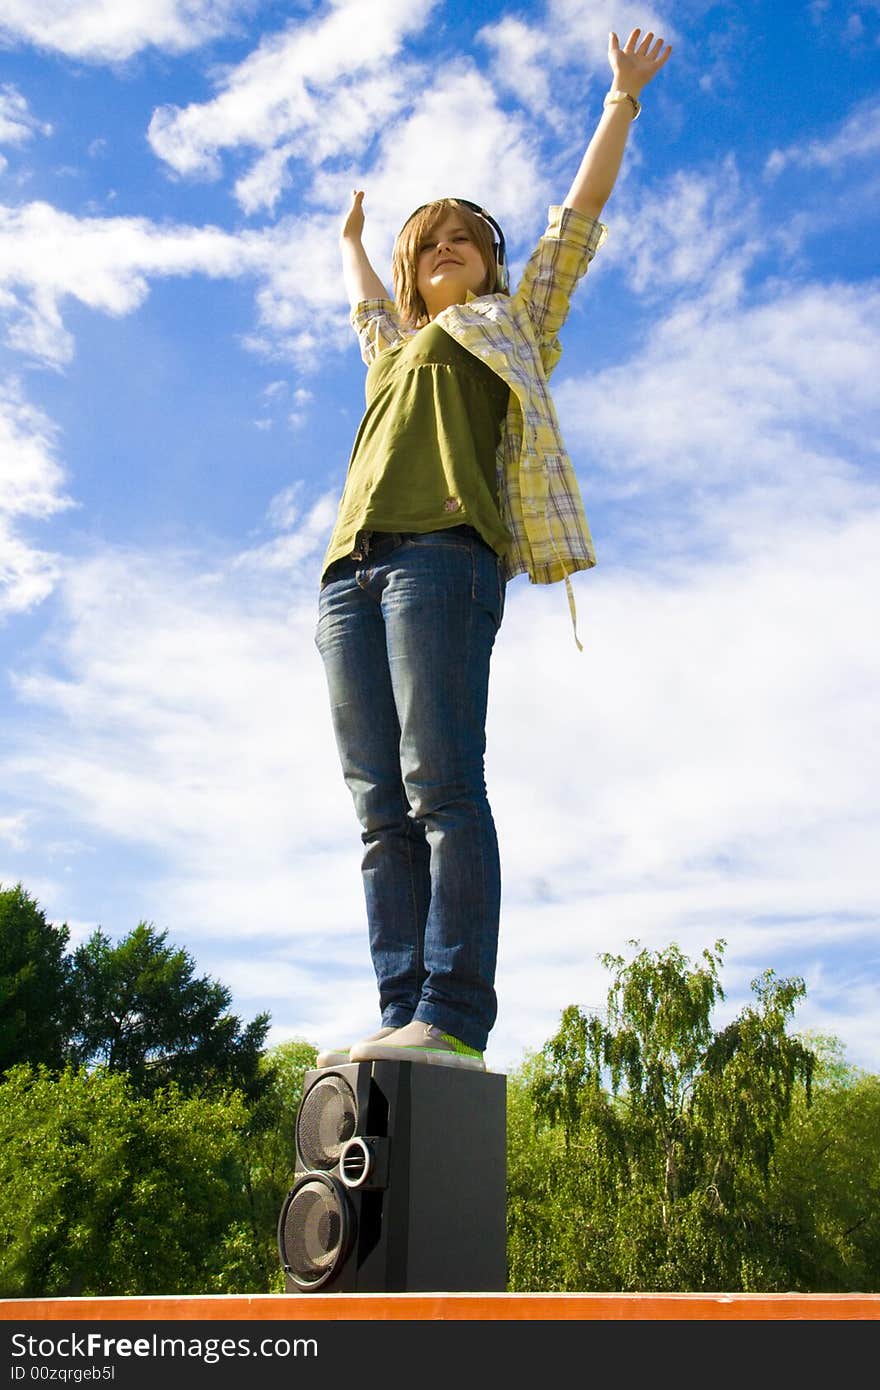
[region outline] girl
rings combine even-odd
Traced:
[[[598,217],[612,191],[642,91],[671,55],[663,40],[634,29],[623,48],[612,32],[608,56],[614,79],[600,121],[562,206],[550,208],[549,224],[513,297],[507,291],[504,237],[491,216],[465,199],[445,198],[415,210],[396,238],[392,267],[396,303],[389,299],[363,248],[363,191],[356,191],[341,236],[344,278],[367,372],[367,407],[355,440],[337,521],[323,562],[316,641],[324,663],[341,766],[362,827],[364,884],[371,954],[379,989],[381,1029],[355,1045],[318,1055],[318,1066],[388,1058],[484,1070],[483,1053],[498,1010],[494,986],[501,890],[498,846],[483,777],[490,656],[503,612],[506,581],[522,571],[539,584],[564,580],[575,619],[569,575],[596,562],[577,482],[559,432],[546,380],[561,355],[557,336],[574,289],[606,233]]]

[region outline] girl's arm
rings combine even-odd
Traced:
[[[362,301],[389,297],[385,287],[372,267],[362,243],[364,220],[363,204],[364,190],[354,190],[352,205],[343,225],[340,237],[344,282],[352,310]]]
[[[621,101],[604,107],[602,116],[563,204],[598,219],[614,187],[621,165],[631,123],[635,116],[634,109],[630,101]],[[638,99],[643,89],[667,61],[672,50],[660,37],[655,41],[651,31],[639,42],[641,30],[636,28],[631,33],[622,50],[616,33],[610,33],[608,56],[613,75],[612,89],[625,92]]]

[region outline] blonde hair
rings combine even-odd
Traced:
[[[429,316],[425,303],[417,287],[418,260],[422,244],[436,226],[451,216],[458,216],[476,245],[486,267],[486,277],[477,293],[482,294],[498,292],[495,240],[491,227],[485,219],[453,198],[442,198],[420,207],[406,222],[397,237],[392,255],[392,272],[395,301],[404,324],[417,328],[428,322]]]

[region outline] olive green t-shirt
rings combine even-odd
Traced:
[[[500,555],[511,541],[500,514],[497,494],[496,453],[507,408],[509,387],[492,369],[459,344],[439,326],[430,322],[405,342],[380,352],[369,366],[366,381],[367,407],[353,446],[347,478],[322,570],[353,550],[358,531],[426,532],[463,524],[471,524]]]

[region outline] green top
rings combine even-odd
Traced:
[[[352,552],[359,530],[427,532],[469,523],[499,554],[503,554],[511,539],[500,515],[497,494],[496,453],[507,408],[509,387],[492,369],[432,322],[404,342],[379,353],[369,367],[366,380],[367,407],[355,440],[335,526],[324,559],[322,574],[332,562]]]

